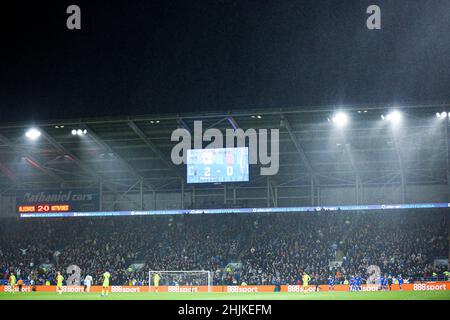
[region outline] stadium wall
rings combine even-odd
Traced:
[[[264,286],[212,286],[212,292],[243,293],[274,292],[276,287],[272,285],[266,285]],[[404,284],[401,290],[408,291],[446,291],[450,290],[450,282],[428,282],[426,283]],[[208,292],[208,286],[160,286],[158,292],[184,293],[189,293]],[[146,286],[110,286],[110,293],[147,293],[153,289]],[[297,285],[281,285],[281,292],[304,292],[303,286]],[[36,292],[56,292],[56,286],[36,286]],[[83,292],[83,286],[63,286],[63,292]],[[375,284],[371,285],[362,285],[362,292],[379,291],[379,286]],[[349,285],[334,285],[334,291],[339,292],[349,292]],[[89,292],[102,292],[102,286],[92,286]],[[0,286],[0,292],[11,292],[11,286]],[[321,292],[329,292],[328,285],[320,285],[319,287]],[[309,285],[306,292],[314,292],[317,288],[313,285]],[[32,292],[31,286],[23,286],[23,292]],[[400,291],[399,286],[394,284],[391,291]],[[18,291],[17,285],[14,291]]]
[[[9,195],[5,196],[0,194],[0,218],[3,217],[18,217],[18,215],[16,212],[15,205],[16,201],[14,196]]]
[[[420,203],[443,202],[449,202],[448,185],[407,185],[405,188],[405,198],[403,199],[401,186],[390,185],[392,186],[384,185],[378,186],[364,186],[360,191],[359,204],[375,204],[398,203]],[[320,191],[320,205],[347,204],[349,205],[357,203],[357,192],[355,187],[331,187],[333,188],[322,187]]]

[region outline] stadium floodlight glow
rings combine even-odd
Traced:
[[[346,114],[342,112],[338,112],[332,117],[332,121],[336,126],[340,127],[344,127],[348,122],[348,118],[347,114]]]
[[[80,136],[85,135],[87,134],[87,130],[86,129],[82,130],[84,129],[73,129],[72,131],[71,129],[71,134],[75,136],[76,135]]]
[[[436,114],[436,115],[439,119],[443,119],[448,118],[446,117],[450,115],[448,113],[444,111],[445,112],[439,113]]]
[[[32,128],[28,130],[25,135],[26,135],[27,138],[31,140],[35,140],[37,139],[41,136],[41,132],[37,129],[36,128]]]
[[[391,112],[385,116],[383,114],[381,117],[382,119],[390,122],[394,124],[396,124],[400,122],[402,118],[402,116],[400,112],[398,111],[393,111]]]
[[[450,113],[448,113],[444,111],[444,112],[439,113],[438,111],[436,114],[436,116],[437,118],[442,120],[447,118],[448,116],[450,119]]]

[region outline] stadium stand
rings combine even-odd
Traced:
[[[444,269],[434,266],[434,259],[449,256],[449,225],[448,216],[444,210],[420,211],[401,211],[384,212],[316,212],[291,214],[204,215],[99,218],[43,219],[24,220],[9,218],[2,219],[0,226],[0,279],[5,282],[11,270],[27,281],[34,280],[35,284],[53,283],[56,271],[65,271],[69,265],[78,265],[82,271],[82,278],[87,274],[92,275],[95,283],[99,283],[103,272],[108,269],[112,275],[111,283],[121,285],[126,284],[147,285],[148,270],[214,270],[214,284],[272,284],[278,281],[284,284],[296,284],[304,270],[311,274],[314,280],[324,284],[331,273],[342,283],[350,276],[360,274],[367,279],[367,266],[378,265],[383,273],[394,276],[401,275],[410,282],[428,280],[444,280]],[[144,262],[144,267],[139,270],[128,269],[135,262]],[[333,266],[332,261],[342,262]]]

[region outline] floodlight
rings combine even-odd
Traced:
[[[35,140],[37,139],[41,136],[41,132],[37,129],[36,128],[32,128],[28,130],[25,135],[26,135],[27,138],[31,140]]]
[[[383,118],[382,116],[382,119],[386,120],[394,124],[396,124],[400,122],[402,118],[402,116],[400,112],[398,111],[393,111]]]
[[[345,126],[348,122],[348,118],[347,114],[346,114],[342,112],[339,112],[335,114],[332,119],[333,122],[336,126],[341,127]]]

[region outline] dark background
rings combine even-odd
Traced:
[[[316,105],[395,103],[440,103],[450,101],[450,0],[386,0],[382,1],[318,0],[299,1],[231,0],[101,1],[15,1],[11,4],[2,3],[0,21],[1,42],[0,51],[0,122],[101,116],[220,110],[273,107],[309,107]],[[82,13],[82,31],[71,31],[66,28],[66,7],[71,4],[80,5]],[[371,3],[381,6],[382,30],[371,31],[366,28],[366,9]]]

